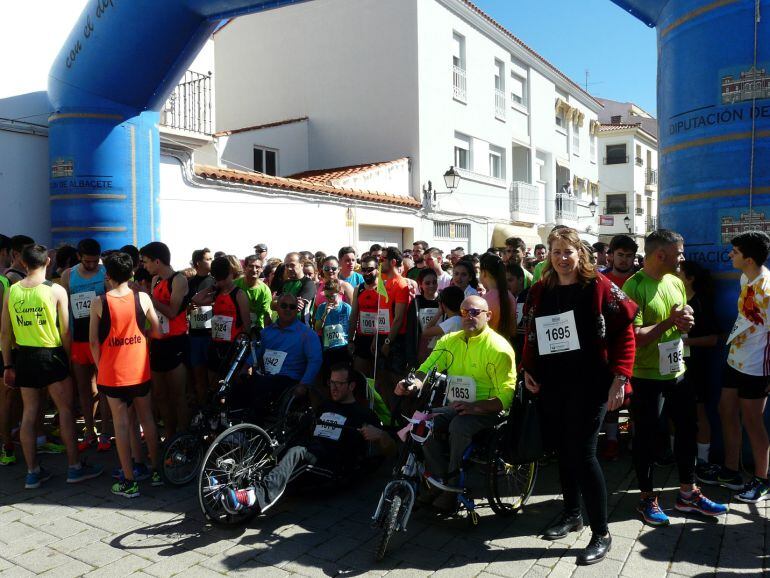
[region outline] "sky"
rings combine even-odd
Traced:
[[[471,0],[478,6],[582,87],[585,88],[585,71],[589,70],[588,91],[595,96],[623,102],[634,102],[653,116],[657,116],[656,101],[657,50],[655,32],[608,0]]]
[[[585,86],[585,70],[589,69],[589,91],[596,96],[622,101],[633,101],[651,114],[656,116],[656,33],[608,0],[473,0],[476,4],[581,86]],[[0,84],[0,98],[45,89],[50,65],[87,0],[38,0],[36,10],[41,10],[32,30],[27,26],[10,26],[0,37],[0,56],[5,81]],[[30,0],[0,0],[0,20],[8,22],[23,22],[29,18]]]

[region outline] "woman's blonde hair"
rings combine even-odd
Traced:
[[[597,277],[595,266],[591,262],[591,257],[575,229],[567,227],[552,230],[547,240],[549,252],[542,276],[543,282],[547,287],[552,288],[558,284],[558,276],[553,268],[550,256],[550,251],[554,242],[558,241],[570,246],[578,252],[578,263],[577,270],[578,282],[582,284],[586,284]]]

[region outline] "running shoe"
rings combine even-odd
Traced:
[[[46,454],[57,455],[65,453],[66,449],[64,445],[48,441],[44,443],[37,445],[37,454]]]
[[[109,435],[104,434],[100,434],[97,439],[97,452],[105,452],[109,451],[112,447]]]
[[[763,480],[759,478],[755,477],[745,485],[742,492],[736,496],[737,499],[747,503],[756,503],[765,500],[770,499],[770,485],[767,480]]]
[[[102,474],[103,470],[103,466],[91,465],[82,462],[79,468],[72,466],[68,467],[67,478],[67,483],[78,483],[95,478]]]
[[[10,447],[3,446],[0,450],[0,466],[7,466],[15,464],[16,462],[15,450],[13,445],[10,445]]]
[[[720,470],[717,476],[717,481],[719,485],[734,490],[743,490],[745,483],[741,474],[737,471],[731,470],[723,466]]]
[[[251,488],[236,490],[229,488],[224,492],[224,498],[230,509],[237,512],[244,508],[253,506],[256,502],[256,495],[254,489]]]
[[[44,467],[40,466],[37,472],[28,472],[25,479],[25,489],[36,489],[41,487],[42,483],[46,482],[51,478],[51,474]]]
[[[82,453],[86,451],[97,443],[97,436],[93,434],[89,434],[84,437],[83,440],[78,443],[78,452]]]
[[[646,498],[642,498],[637,507],[637,511],[641,514],[644,521],[651,526],[668,526],[670,522],[669,518],[659,506],[657,496]]]
[[[704,496],[698,488],[695,488],[689,497],[685,497],[680,490],[675,506],[676,510],[683,512],[695,512],[709,516],[717,516],[725,514],[728,510],[728,505],[714,502]]]
[[[696,466],[696,477],[701,483],[711,485],[719,485],[718,476],[722,467],[717,464],[713,464],[699,460]]]
[[[117,482],[112,485],[111,490],[112,494],[122,496],[128,498],[140,497],[139,486],[135,480],[131,481],[123,480]]]
[[[162,479],[158,471],[153,471],[151,475],[151,486],[154,487],[159,487],[164,485]]]
[[[134,463],[133,466],[134,480],[138,482],[146,480],[151,477],[151,473],[148,467],[143,463]],[[118,480],[123,479],[123,472],[122,468],[118,467],[112,471],[112,478]]]

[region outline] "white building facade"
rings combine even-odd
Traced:
[[[657,124],[654,118],[631,103],[620,103],[612,101],[602,101],[605,105],[601,124],[598,132],[601,161],[599,166],[600,192],[600,232],[602,240],[607,241],[617,234],[627,234],[635,238],[640,245],[646,234],[657,228],[658,202],[658,153]]]

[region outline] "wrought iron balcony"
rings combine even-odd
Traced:
[[[495,117],[501,120],[505,120],[506,116],[506,100],[504,91],[499,89],[495,89]]]
[[[577,200],[575,197],[561,193],[557,193],[555,201],[555,215],[556,219],[570,220],[575,221],[577,220]]]
[[[537,186],[521,181],[514,181],[510,187],[510,206],[511,212],[523,213],[537,216],[540,212],[540,205],[538,195],[538,190]]]
[[[646,186],[653,186],[658,184],[658,171],[655,169],[647,169],[646,174],[645,182]]]
[[[160,124],[170,128],[209,135],[213,133],[212,110],[212,78],[210,73],[207,75],[188,70],[183,79],[175,88],[161,110],[160,119]]]
[[[463,102],[467,102],[467,82],[465,69],[461,68],[457,66],[453,66],[453,97],[458,100]]]

